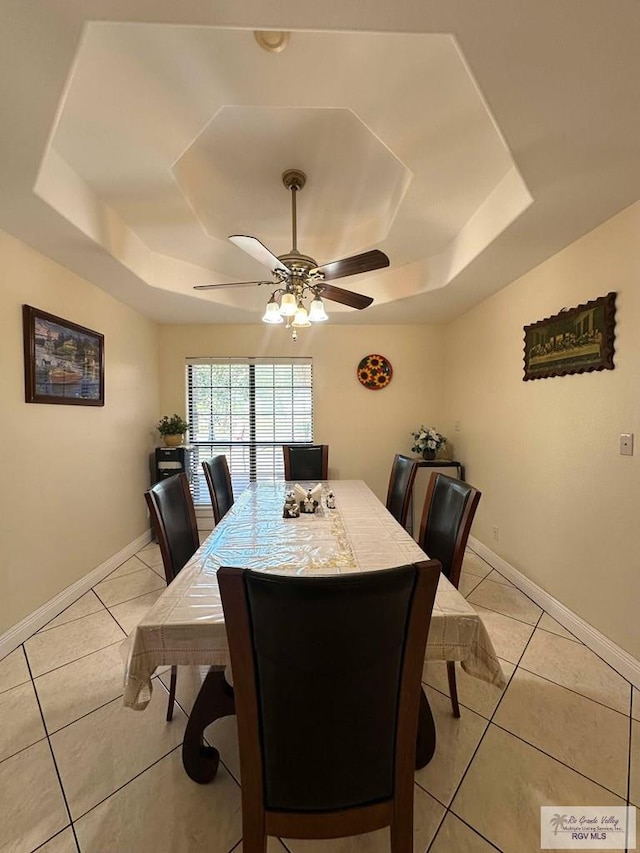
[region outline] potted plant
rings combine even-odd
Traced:
[[[412,452],[419,454],[426,460],[435,460],[438,450],[446,444],[446,438],[439,433],[432,427],[428,428],[422,425],[419,430],[411,433],[413,440]]]
[[[176,447],[182,444],[184,434],[190,425],[176,413],[171,416],[166,415],[161,418],[157,425],[157,430],[163,437],[165,445],[171,447]]]

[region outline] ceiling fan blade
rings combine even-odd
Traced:
[[[232,235],[228,239],[256,260],[271,270],[279,269],[285,272],[290,273],[289,269],[268,249],[255,237],[243,235]]]
[[[374,301],[372,297],[365,296],[354,292],[328,284],[321,285],[321,291],[320,295],[322,299],[327,299],[361,310],[369,306]]]
[[[325,280],[332,280],[356,274],[372,271],[389,266],[390,262],[388,257],[380,250],[373,250],[354,256],[328,263],[318,267],[317,271],[323,274]]]
[[[273,282],[261,281],[250,281],[248,282],[238,282],[215,284],[197,285],[192,288],[198,290],[206,290],[220,288],[239,287],[267,285],[273,285]]]

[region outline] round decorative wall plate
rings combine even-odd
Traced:
[[[358,379],[363,386],[370,390],[377,390],[385,387],[390,383],[393,373],[392,367],[389,361],[384,356],[377,354],[371,354],[364,357],[359,363],[357,370]]]

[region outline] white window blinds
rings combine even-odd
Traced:
[[[200,462],[220,452],[227,456],[235,494],[239,494],[250,481],[284,478],[282,444],[313,442],[313,409],[312,360],[308,358],[193,358],[187,360],[186,373],[189,440],[194,449],[192,457],[192,483],[195,503],[209,503],[209,497]]]

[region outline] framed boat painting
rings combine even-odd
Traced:
[[[614,369],[615,313],[616,293],[611,293],[573,308],[564,310],[553,316],[524,327],[524,381],[587,372]]]
[[[23,306],[24,365],[25,371],[25,399],[27,403],[41,403],[88,406],[104,406],[104,335],[28,305]]]

